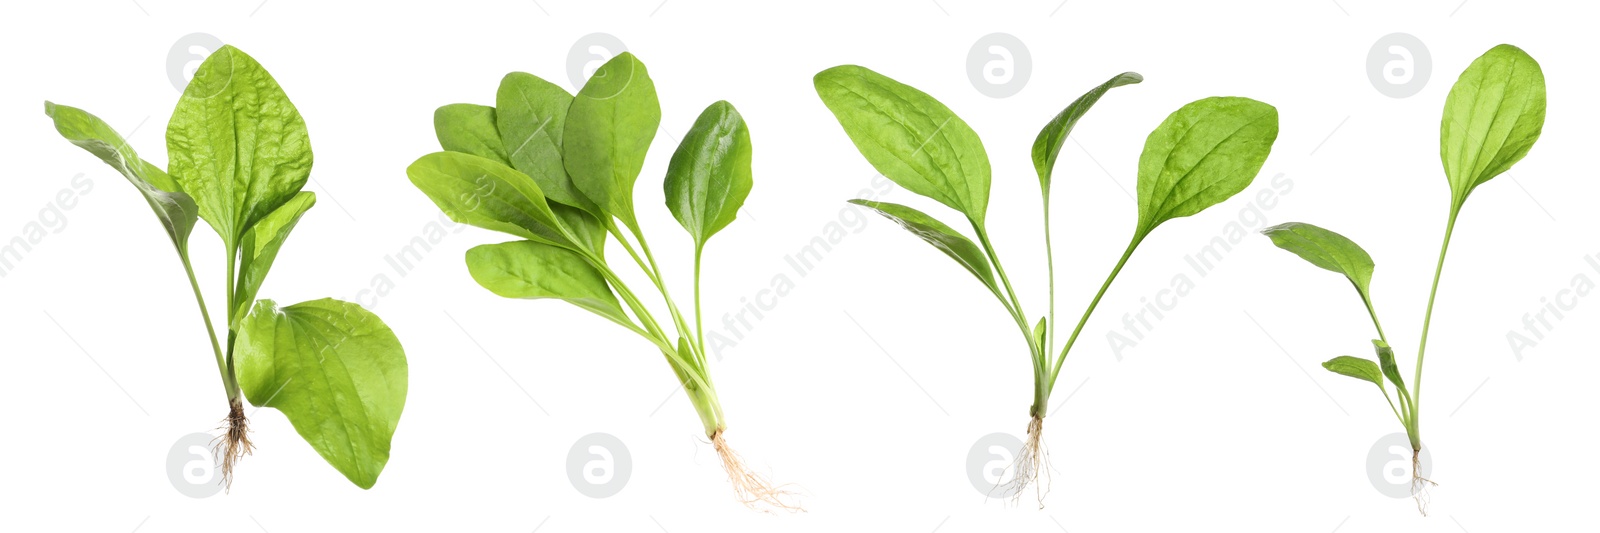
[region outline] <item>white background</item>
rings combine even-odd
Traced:
[[[318,532],[348,530],[575,531],[1145,531],[1205,528],[1245,531],[1454,531],[1593,530],[1595,497],[1596,295],[1583,298],[1518,360],[1505,337],[1579,276],[1600,280],[1583,258],[1599,253],[1593,157],[1595,9],[1590,3],[1487,0],[1150,3],[1073,0],[1006,5],[973,1],[757,3],[650,0],[609,5],[565,0],[357,4],[292,0],[220,2],[26,2],[9,5],[0,27],[7,81],[0,107],[7,180],[0,202],[0,239],[11,241],[80,173],[94,184],[22,261],[0,278],[0,436],[0,530]],[[437,219],[438,210],[405,179],[404,166],[435,149],[431,111],[448,102],[491,103],[500,76],[518,69],[564,84],[571,45],[593,31],[614,34],[649,65],[663,104],[662,129],[635,192],[647,233],[682,303],[689,293],[690,241],[663,206],[660,181],[674,142],[707,103],[726,98],[748,118],[756,148],[756,184],[742,216],[707,248],[706,315],[710,330],[783,274],[795,285],[713,368],[736,446],[756,469],[804,489],[806,514],[768,516],[740,507],[659,353],[611,324],[559,302],[501,300],[473,284],[460,257],[469,246],[507,239],[472,227],[449,235],[404,276],[384,262]],[[182,435],[211,430],[227,409],[186,281],[157,223],[124,178],[55,134],[41,110],[45,98],[101,115],[152,162],[165,162],[163,128],[180,93],[167,78],[167,54],[179,38],[198,31],[243,48],[269,68],[307,119],[317,160],[309,188],[321,197],[286,247],[261,295],[287,303],[329,296],[365,300],[401,337],[410,363],[410,393],[388,466],[374,489],[361,491],[324,463],[277,411],[254,413],[256,453],[241,464],[232,493],[192,500],[168,483],[166,453]],[[1148,81],[1111,92],[1078,127],[1057,167],[1054,214],[1060,321],[1071,323],[1122,249],[1135,221],[1135,166],[1145,135],[1177,106],[1208,95],[1247,95],[1278,107],[1282,131],[1257,183],[1205,214],[1168,223],[1145,242],[1101,304],[1056,388],[1045,429],[1055,471],[1044,509],[984,498],[967,479],[967,451],[984,434],[1024,432],[1031,389],[1025,347],[999,305],[953,263],[886,221],[842,210],[875,176],[812,91],[810,76],[838,63],[864,64],[939,97],[981,133],[995,167],[990,219],[996,245],[1032,317],[1044,313],[1045,290],[1037,185],[1027,151],[1040,125],[1081,92],[1126,69]],[[1265,218],[1314,222],[1351,236],[1375,257],[1374,297],[1408,376],[1449,200],[1437,153],[1438,118],[1450,84],[1474,57],[1499,42],[1518,44],[1543,64],[1550,108],[1542,139],[1520,165],[1476,191],[1458,224],[1435,312],[1422,423],[1437,482],[1430,517],[1374,489],[1366,474],[1368,448],[1400,427],[1371,388],[1317,368],[1331,355],[1370,355],[1371,325],[1346,281],[1274,248],[1254,231],[1203,278],[1183,261],[1240,218],[1273,175],[1292,182]],[[595,500],[577,492],[565,474],[568,448],[593,431],[618,436],[633,456],[632,478],[618,496]],[[989,32],[1015,34],[1030,50],[1033,74],[1022,92],[1003,100],[981,95],[965,73],[969,48]],[[1433,75],[1418,95],[1399,99],[1381,95],[1365,73],[1368,49],[1389,32],[1415,34],[1430,51]],[[1181,273],[1196,285],[1138,344],[1115,357],[1105,337]],[[203,287],[220,301],[222,247],[203,225],[191,241]],[[806,277],[784,260],[841,219],[848,233]],[[897,188],[884,197],[954,221],[954,212]],[[360,294],[382,275],[394,285],[383,297]]]

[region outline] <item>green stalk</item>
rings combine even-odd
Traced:
[[[1054,341],[1054,332],[1056,328],[1055,305],[1055,290],[1052,241],[1051,236],[1050,213],[1048,188],[1046,188],[1043,195],[1043,214],[1044,236],[1047,259],[1048,299],[1047,321],[1045,335],[1046,339],[1039,353],[1047,354],[1053,351]]]
[[[694,258],[693,289],[694,293],[695,321],[695,326],[696,332],[695,343],[702,354],[705,354],[700,284],[703,246],[697,244],[695,248]]]
[[[225,391],[231,400],[233,396],[228,363],[218,342],[214,327],[210,317],[190,261],[185,250],[180,252],[180,258],[183,265],[203,319],[214,353],[219,372]]]
[[[1110,286],[1142,240],[1145,234],[1139,233],[1130,243],[1090,303],[1067,340],[1051,372],[1048,386],[1051,390],[1059,376],[1059,373],[1070,350],[1081,333],[1087,321]]]
[[[226,351],[226,380],[230,402],[238,401],[241,391],[237,380],[234,359],[234,348],[236,332],[233,328],[231,316],[236,306],[234,289],[238,254],[238,247],[232,243],[227,243],[228,256],[226,271],[226,310],[229,314],[229,330]]]
[[[994,266],[1010,299],[1007,308],[1027,341],[1035,376],[1034,404],[1030,410],[1030,414],[1042,418],[1048,398],[1048,390],[1041,388],[1044,377],[1042,353],[1023,313],[1023,308],[995,251],[984,226],[969,219],[989,260]],[[1002,298],[1003,304],[1008,302]]]
[[[1441,245],[1424,318],[1412,388],[1411,422],[1408,431],[1414,449],[1420,449],[1420,426],[1419,422],[1420,406],[1421,378],[1427,339],[1437,291],[1448,248],[1460,208],[1460,203],[1454,203],[1450,212],[1444,237]]]

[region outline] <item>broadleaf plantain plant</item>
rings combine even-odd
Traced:
[[[1276,246],[1288,250],[1318,267],[1345,275],[1356,289],[1376,329],[1378,339],[1372,341],[1379,361],[1341,355],[1322,364],[1327,370],[1376,384],[1407,433],[1413,452],[1412,494],[1422,515],[1427,513],[1427,487],[1434,484],[1420,474],[1420,405],[1423,362],[1434,303],[1454,225],[1468,196],[1479,186],[1502,173],[1523,158],[1541,134],[1546,110],[1545,85],[1541,68],[1533,58],[1515,46],[1501,44],[1474,60],[1458,79],[1446,99],[1440,130],[1440,155],[1452,193],[1447,222],[1426,307],[1411,386],[1407,389],[1372,303],[1369,287],[1375,264],[1366,251],[1340,234],[1306,223],[1286,223],[1262,230]],[[1392,398],[1384,383],[1385,379],[1395,387],[1396,393]]]
[[[701,322],[700,285],[702,252],[709,238],[732,222],[752,187],[752,154],[748,128],[738,111],[724,100],[708,105],[685,135],[670,161],[664,184],[667,207],[694,240],[694,322],[692,327],[672,298],[635,215],[633,188],[661,119],[655,88],[643,63],[630,53],[619,54],[599,68],[575,97],[554,84],[527,73],[514,72],[503,77],[494,106],[451,104],[437,109],[433,121],[443,151],[419,157],[407,170],[410,180],[453,220],[516,236],[522,240],[472,247],[465,259],[473,280],[497,295],[509,298],[560,299],[596,314],[640,336],[660,350],[687,393],[742,503],[792,509],[790,494],[749,470],[725,441],[726,421],[709,371]],[[603,255],[608,235],[615,238],[664,299],[671,323],[664,328]]]
[[[1139,244],[1157,227],[1172,219],[1193,215],[1242,191],[1253,181],[1268,155],[1279,130],[1275,107],[1242,97],[1212,97],[1189,103],[1168,116],[1148,137],[1138,165],[1138,220],[1129,244],[1067,338],[1059,353],[1055,351],[1054,268],[1049,227],[1050,192],[1054,166],[1065,140],[1088,110],[1110,89],[1143,81],[1139,73],[1121,73],[1077,98],[1045,125],[1033,145],[1032,158],[1041,185],[1049,297],[1047,315],[1032,321],[1015,293],[990,239],[985,219],[991,179],[988,157],[977,134],[948,108],[927,94],[863,67],[848,65],[827,69],[814,76],[815,89],[863,156],[882,174],[913,193],[929,197],[963,214],[977,237],[977,243],[932,217],[907,206],[864,200],[851,201],[878,211],[950,256],[981,281],[1013,318],[1031,354],[1034,386],[1027,441],[1016,460],[1015,477],[1003,488],[1016,498],[1049,464],[1040,438],[1049,398],[1069,352],[1098,303]],[[1046,488],[1037,486],[1041,506]]]
[[[84,110],[46,102],[45,109],[59,134],[116,169],[136,187],[159,218],[178,254],[203,318],[229,404],[225,432],[214,445],[222,463],[222,481],[231,487],[235,463],[252,450],[243,402],[280,409],[303,438],[350,481],[364,489],[373,487],[389,457],[391,442],[407,393],[407,362],[397,337],[379,318],[356,304],[327,298],[280,307],[271,300],[255,298],[287,236],[315,201],[314,193],[302,191],[313,165],[306,123],[272,76],[254,59],[232,46],[223,46],[200,64],[174,111],[167,130],[168,171],[144,160],[108,124]],[[203,219],[220,235],[226,252],[226,337],[217,335],[193,270],[188,243],[197,219]]]

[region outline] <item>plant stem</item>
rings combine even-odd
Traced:
[[[1035,404],[1032,409],[1036,415],[1041,415],[1044,403],[1048,398],[1048,390],[1043,387],[1045,373],[1043,367],[1044,356],[1026,320],[1022,306],[1006,274],[984,226],[969,219],[989,260],[994,266],[1010,298],[1009,304],[1002,297],[1002,303],[1006,304],[1013,318],[1027,341],[1035,376]]]
[[[694,272],[693,277],[696,337],[695,338],[698,348],[702,354],[706,353],[704,341],[700,283],[701,279],[701,270],[703,246],[698,243],[695,248],[694,259]]]
[[[1387,344],[1388,342],[1375,311],[1375,309],[1368,295],[1364,292],[1362,292],[1361,296],[1378,333],[1380,340]]]
[[[1056,328],[1055,305],[1055,291],[1053,257],[1053,251],[1051,235],[1049,195],[1046,187],[1043,196],[1043,220],[1047,262],[1048,291],[1049,295],[1045,336],[1045,341],[1041,347],[1041,354],[1048,354],[1053,351],[1054,341],[1054,332]]]
[[[229,370],[225,357],[217,339],[216,333],[191,264],[186,252],[180,251],[180,258],[183,265],[203,319],[214,353],[219,373],[226,392],[232,400],[232,387],[230,387]]]
[[[1105,293],[1133,253],[1144,237],[1143,232],[1136,234],[1090,303],[1067,340],[1051,371],[1048,387],[1052,389],[1064,364],[1065,359],[1085,325]]]
[[[1457,203],[1452,205],[1440,251],[1425,313],[1413,381],[1412,408],[1410,431],[1414,447],[1418,445],[1420,440],[1420,428],[1419,419],[1422,370],[1428,334],[1431,323],[1431,314],[1434,307],[1435,299],[1448,248],[1461,205]]]
[[[236,335],[232,321],[233,312],[236,308],[235,295],[235,286],[236,266],[238,255],[238,247],[232,243],[228,243],[226,247],[228,251],[226,271],[226,310],[228,314],[228,332],[226,351],[226,380],[230,402],[237,401],[241,393],[236,374],[234,362],[234,346]]]

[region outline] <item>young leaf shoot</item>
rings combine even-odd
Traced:
[[[602,65],[574,97],[558,86],[530,74],[515,72],[503,77],[494,107],[458,103],[439,108],[433,119],[443,151],[422,156],[408,168],[409,179],[455,221],[509,234],[521,240],[473,247],[466,255],[467,268],[475,282],[497,295],[509,298],[564,300],[635,333],[661,352],[686,392],[718,454],[741,503],[793,509],[790,494],[748,469],[725,440],[726,420],[709,371],[701,319],[700,286],[702,252],[710,238],[733,221],[752,187],[752,145],[744,119],[731,104],[721,101],[709,105],[687,131],[670,161],[664,181],[666,205],[694,242],[694,316],[685,316],[669,293],[663,273],[654,257],[634,211],[634,186],[660,122],[661,113],[654,85],[643,63],[630,53],[622,53]],[[631,261],[660,293],[670,322],[663,324],[616,271],[604,254],[608,236],[615,237]]]
[[[1409,388],[1404,382],[1368,291],[1375,264],[1366,251],[1344,236],[1308,223],[1286,223],[1262,230],[1277,247],[1290,251],[1318,267],[1345,275],[1355,288],[1374,325],[1378,338],[1372,342],[1379,362],[1343,355],[1322,363],[1327,370],[1376,384],[1408,436],[1413,451],[1412,494],[1422,515],[1427,513],[1427,488],[1434,484],[1420,473],[1420,406],[1423,363],[1430,322],[1444,261],[1455,223],[1468,196],[1480,185],[1502,173],[1524,157],[1541,133],[1546,109],[1544,78],[1538,62],[1519,48],[1504,44],[1494,47],[1471,63],[1453,86],[1447,98],[1440,129],[1440,155],[1451,192],[1450,207],[1422,325],[1414,371]],[[1387,380],[1396,390],[1391,396],[1383,381]]]
[[[222,459],[222,481],[231,487],[235,464],[252,450],[243,402],[280,410],[305,440],[346,478],[363,489],[372,488],[388,460],[391,441],[407,395],[407,362],[397,337],[379,318],[356,304],[326,298],[282,307],[268,299],[255,299],[290,232],[315,202],[314,193],[303,191],[313,163],[305,122],[273,77],[254,59],[232,46],[223,46],[200,64],[174,111],[166,132],[169,165],[166,171],[140,158],[130,145],[101,119],[83,110],[47,102],[44,108],[60,135],[98,157],[129,180],[152,208],[175,248],[197,302],[229,404],[225,433],[217,441],[215,453]],[[188,240],[197,219],[203,219],[220,235],[225,252],[225,336],[218,335],[192,267]]]
[[[1086,113],[1111,89],[1144,81],[1140,75],[1130,72],[1117,75],[1071,102],[1040,131],[1031,152],[1041,189],[1049,293],[1045,315],[1034,321],[1020,301],[992,243],[985,220],[992,168],[978,135],[952,111],[928,94],[861,66],[845,65],[824,70],[814,77],[815,89],[863,156],[883,175],[911,192],[936,200],[964,216],[977,242],[931,216],[904,205],[852,199],[853,203],[874,209],[939,249],[984,284],[1015,322],[1031,355],[1034,387],[1027,441],[1017,460],[1015,478],[1002,489],[1016,497],[1048,467],[1041,437],[1049,399],[1067,356],[1098,303],[1141,241],[1167,220],[1194,215],[1248,187],[1264,163],[1278,132],[1277,112],[1272,106],[1243,97],[1214,97],[1195,101],[1175,111],[1149,135],[1138,165],[1138,219],[1128,246],[1060,348],[1056,352],[1055,284],[1049,222],[1050,194],[1055,164],[1066,139]],[[1036,486],[1041,505],[1046,488]]]

